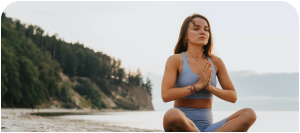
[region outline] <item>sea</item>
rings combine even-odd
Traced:
[[[137,128],[144,129],[156,129],[164,131],[163,126],[163,117],[166,111],[123,111],[119,112],[96,112],[86,115],[72,115],[54,116],[65,119],[78,120],[84,120],[102,122],[108,125]],[[257,118],[256,121],[248,131],[249,132],[299,132],[299,111],[256,111]],[[213,111],[213,119],[215,123],[229,116],[236,111]]]

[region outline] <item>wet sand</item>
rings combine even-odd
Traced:
[[[98,122],[85,120],[71,120],[59,118],[43,117],[34,115],[30,115],[30,113],[45,112],[57,112],[80,113],[90,113],[90,110],[79,110],[57,109],[40,109],[39,111],[35,108],[33,112],[31,109],[13,109],[15,110],[3,108],[1,110],[1,132],[162,132],[164,131],[153,129],[154,130],[148,129],[143,129],[127,127],[115,126],[108,125],[105,123]],[[104,111],[114,111],[112,110],[101,110]]]

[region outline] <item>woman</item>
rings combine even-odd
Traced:
[[[237,94],[228,74],[224,63],[220,58],[211,54],[213,46],[212,37],[209,21],[203,16],[198,14],[194,14],[186,18],[182,25],[179,38],[176,46],[174,50],[174,55],[170,56],[167,61],[163,78],[161,92],[163,101],[165,102],[174,101],[174,108],[170,109],[165,113],[163,121],[164,131],[193,131],[210,132],[214,131],[219,132],[225,131],[226,132],[232,132],[236,131],[243,132],[248,130],[256,120],[256,114],[252,109],[248,108],[241,109],[230,116],[216,123],[212,123],[212,94],[228,102],[235,103],[237,99]],[[216,87],[216,76],[222,88],[222,89]]]

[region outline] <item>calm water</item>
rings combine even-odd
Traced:
[[[89,120],[103,122],[109,125],[125,126],[130,127],[148,129],[156,129],[163,130],[163,118],[165,111],[129,111],[127,112],[99,112],[88,115],[83,114],[79,115],[73,115],[55,116],[62,118],[70,119]],[[252,132],[299,132],[299,111],[256,111],[257,119],[253,126],[247,131]],[[213,111],[213,116],[214,122],[221,120],[229,116],[235,112],[233,111]]]

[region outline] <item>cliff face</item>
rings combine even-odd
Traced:
[[[136,110],[154,110],[151,100],[152,100],[151,94],[145,89],[142,88],[142,87],[125,83],[115,84],[111,85],[115,87],[110,88],[111,94],[112,95],[108,95],[103,92],[103,88],[100,88],[96,83],[92,83],[93,88],[100,92],[99,96],[104,104],[106,109],[115,109]],[[77,85],[79,84],[78,79],[83,80],[90,80],[89,78],[81,77],[75,77],[70,79],[70,78],[62,73],[60,74],[63,80],[63,82],[67,82],[71,84],[72,88],[70,88],[71,92],[70,91],[72,99],[73,97],[74,103],[78,108],[87,109],[91,109],[93,105],[92,104],[89,100],[90,99],[86,99],[86,96],[83,96],[76,92],[73,88]],[[54,105],[56,106],[52,106],[53,108],[58,107],[62,107],[58,105]],[[55,101],[51,103],[53,103],[57,104],[57,102]]]
[[[127,100],[131,100],[137,105],[139,110],[154,110],[151,100],[152,100],[152,98],[149,92],[142,88],[141,87],[128,84],[122,84],[120,88],[120,90],[125,91],[129,94],[126,97]]]
[[[117,87],[118,89],[112,91],[112,96],[108,96],[102,92],[101,94],[102,98],[101,98],[104,103],[106,104],[107,108],[117,109],[119,108],[123,109],[136,110],[154,110],[151,100],[152,100],[152,98],[149,92],[142,88],[142,87],[124,83],[122,83]],[[98,87],[97,87],[94,83],[95,88],[100,88]]]

